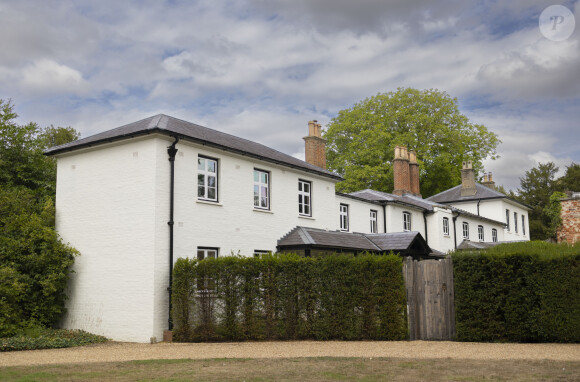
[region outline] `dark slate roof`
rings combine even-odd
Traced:
[[[375,234],[353,233],[338,231],[328,231],[321,229],[297,226],[277,242],[278,248],[309,247],[329,248],[371,251],[376,252],[392,251],[397,252],[404,252],[419,247],[428,254],[431,250],[419,232],[411,232],[389,233]]]
[[[348,194],[347,195],[370,201],[378,202],[395,203],[405,205],[428,211],[433,211],[433,207],[437,206],[445,208],[447,207],[435,202],[412,195],[406,194],[402,196],[369,189],[358,191]]]
[[[251,157],[261,160],[313,173],[337,180],[343,180],[340,176],[331,172],[270,148],[261,144],[202,126],[165,115],[160,114],[78,140],[48,149],[44,154],[49,155],[54,155],[111,142],[157,133],[179,138],[211,147]]]
[[[473,201],[488,199],[497,199],[504,198],[530,209],[530,206],[518,201],[511,199],[504,194],[496,190],[490,188],[476,182],[476,194],[471,196],[461,196],[461,185],[456,186],[426,199],[430,201],[443,204],[456,202]]]
[[[519,241],[489,242],[475,242],[467,240],[463,240],[457,248],[459,250],[485,249],[488,248],[493,247],[497,245],[506,243],[523,242],[524,240]]]
[[[464,216],[485,221],[495,224],[501,225],[505,227],[507,223],[489,218],[480,215],[474,214],[469,212],[455,207],[449,206],[453,212],[454,212],[461,216]]]

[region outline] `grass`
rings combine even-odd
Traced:
[[[60,365],[0,368],[0,381],[69,381],[73,380],[94,381],[108,380],[125,381],[310,381],[507,381],[543,381],[547,380],[568,381],[580,381],[580,362],[548,361],[493,361],[446,359],[411,360],[407,359],[373,358],[290,358],[286,359],[256,359],[156,360],[110,363],[93,363],[66,365]]]

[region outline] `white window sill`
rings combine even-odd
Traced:
[[[314,217],[305,215],[300,215],[297,217],[304,219],[313,220],[317,220]]]
[[[197,201],[196,199],[196,203],[209,205],[218,206],[224,206],[221,203],[213,201],[206,200],[202,200],[198,199]]]
[[[275,214],[270,210],[257,208],[254,208],[253,211],[255,212],[271,214]]]
[[[448,238],[451,236],[448,234],[443,234],[444,237]]]

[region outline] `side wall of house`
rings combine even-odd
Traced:
[[[374,233],[384,233],[384,217],[383,206],[373,203],[363,201],[339,195],[336,195],[336,202],[334,212],[338,226],[340,221],[339,219],[340,205],[344,204],[348,206],[349,227],[348,232],[371,233],[370,214],[372,210],[376,212],[377,220],[377,231]]]
[[[163,138],[124,141],[120,144],[100,146],[98,150],[79,151],[58,157],[56,211],[56,227],[63,240],[79,250],[81,254],[75,261],[74,271],[69,289],[68,313],[64,316],[62,325],[67,328],[81,329],[98,334],[105,335],[116,340],[146,342],[153,336],[159,337],[162,333],[155,329],[155,316],[161,308],[156,305],[157,291],[161,284],[167,285],[168,258],[159,252],[167,253],[167,214],[159,215],[161,211],[167,208],[159,203],[158,194],[168,195],[168,182],[159,182],[159,178],[166,178],[168,173],[168,162],[164,151],[168,143]],[[159,231],[163,225],[163,236]]]
[[[262,161],[182,141],[177,145],[178,151],[175,164],[176,168],[175,211],[175,249],[176,257],[197,257],[197,248],[217,248],[219,257],[237,253],[244,256],[252,256],[255,251],[275,251],[278,239],[297,226],[303,226],[334,230],[339,229],[338,210],[336,206],[335,182],[327,178]],[[218,160],[218,202],[200,201],[197,195],[198,169],[198,160],[199,156]],[[270,205],[268,209],[254,208],[254,168],[269,173]],[[300,179],[311,183],[311,216],[300,216],[298,208],[298,183]]]

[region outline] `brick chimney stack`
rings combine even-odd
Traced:
[[[410,174],[409,155],[406,147],[402,146],[396,146],[395,149],[393,164],[394,180],[394,187],[393,194],[398,195],[403,195],[411,192],[410,181]]]
[[[412,194],[416,196],[421,197],[420,191],[419,178],[419,165],[417,162],[416,151],[409,151],[409,166],[410,186],[410,190]]]
[[[475,181],[475,173],[472,167],[472,161],[463,161],[463,167],[461,171],[462,184],[461,191],[461,196],[474,196],[477,192]]]
[[[490,171],[488,174],[484,174],[484,179],[482,183],[482,185],[483,185],[491,189],[495,190],[495,183],[492,178],[492,174]]]
[[[317,121],[313,120],[308,122],[309,131],[309,135],[303,138],[305,141],[305,156],[306,162],[319,167],[326,169],[326,157],[325,150],[326,140],[321,137],[321,124],[317,123]]]

